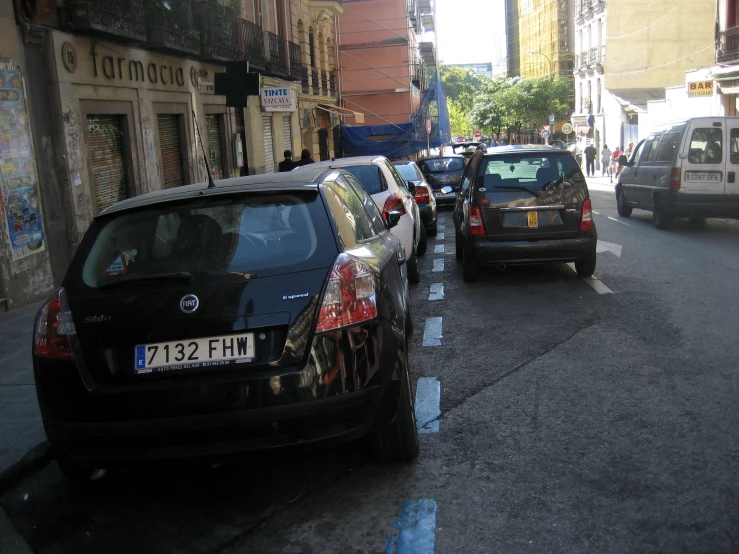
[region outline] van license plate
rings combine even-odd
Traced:
[[[237,334],[215,337],[201,338],[137,345],[135,349],[134,371],[138,374],[143,374],[162,371],[226,365],[237,362],[251,362],[255,355],[253,332]]]
[[[684,178],[686,182],[721,182],[722,174],[719,172],[708,172],[686,171]]]
[[[536,228],[539,226],[538,219],[538,212],[536,211],[531,211],[527,212],[528,223],[528,227],[531,228]]]

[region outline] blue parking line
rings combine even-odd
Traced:
[[[415,409],[415,413],[418,432],[424,434],[439,433],[439,423],[438,419],[441,415],[440,406],[440,383],[436,377],[423,377],[418,379],[416,388]]]
[[[434,253],[437,254],[444,253],[445,247],[445,245],[443,244],[438,244],[434,246]]]
[[[391,535],[385,550],[385,554],[433,554],[435,547],[435,538],[437,503],[431,499],[420,499],[405,502],[397,515],[400,519],[391,525],[400,531],[397,535]]]
[[[444,288],[443,283],[434,283],[430,285],[430,289],[428,299],[430,301],[444,300]]]
[[[442,317],[433,317],[431,318],[427,318],[425,322],[424,332],[422,346],[441,346],[441,338],[443,338],[442,329]]]
[[[444,240],[445,238],[445,233],[441,232],[440,232],[435,236],[436,240]]]
[[[439,259],[434,259],[433,262],[432,272],[440,272],[444,271],[444,259],[442,258],[437,258]]]

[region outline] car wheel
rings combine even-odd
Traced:
[[[437,225],[434,225],[433,227],[426,230],[427,236],[434,237],[437,235],[438,231]]]
[[[596,257],[575,261],[575,268],[578,276],[583,278],[590,277],[594,274],[596,266]]]
[[[658,196],[654,198],[653,215],[653,225],[659,229],[665,229],[669,227],[672,221],[671,215],[665,213],[664,206],[662,200]]]
[[[95,469],[83,466],[71,458],[63,451],[59,449],[53,449],[54,457],[61,472],[67,480],[79,486],[91,486],[95,481],[91,480],[97,470]]]
[[[418,261],[415,252],[407,262],[408,278],[409,283],[414,284],[418,284],[420,281],[420,272],[418,266]]]
[[[616,192],[617,200],[617,211],[619,216],[625,217],[629,217],[632,213],[632,208],[626,205],[624,195],[623,188],[620,184],[617,188],[617,194]]]
[[[417,246],[417,256],[423,256],[427,249],[427,234],[424,226],[421,224],[419,229],[420,233],[420,237]]]
[[[385,428],[374,433],[371,439],[371,448],[373,456],[379,461],[385,463],[408,462],[417,458],[420,448],[419,440],[411,391],[410,377],[408,369],[407,351],[402,354],[405,360],[404,381],[401,387],[400,399],[397,411],[391,423]]]
[[[462,247],[463,262],[464,282],[473,282],[477,280],[479,275],[479,269],[476,263],[471,258],[467,248]]]

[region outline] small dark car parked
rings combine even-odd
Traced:
[[[342,442],[369,434],[374,454],[382,461],[413,460],[419,449],[409,375],[407,334],[411,328],[409,297],[403,249],[389,230],[401,216],[390,212],[387,224],[367,192],[342,170],[309,170],[224,180],[212,189],[201,183],[144,195],[115,204],[97,216],[81,242],[62,285],[38,313],[33,340],[33,361],[37,393],[47,437],[62,471],[72,480],[87,480],[95,468],[130,467],[147,462],[186,458],[218,459],[233,453],[320,442]]]
[[[574,262],[578,275],[583,277],[593,275],[595,269],[597,236],[586,182],[578,164],[569,151],[545,146],[507,146],[497,148],[486,154],[478,151],[468,165],[453,216],[456,238],[456,257],[464,262],[464,281],[474,281],[478,275],[478,267],[482,265],[517,264],[551,262]]]
[[[446,155],[446,156],[422,158],[417,161],[418,165],[426,180],[433,190],[437,202],[437,206],[452,206],[455,202],[461,183],[463,174],[465,170],[465,161],[464,157],[457,155]]]
[[[437,232],[437,205],[432,188],[428,184],[420,170],[415,162],[410,160],[392,162],[400,175],[413,190],[414,194],[414,199],[418,207],[422,222],[428,236],[436,236]]]

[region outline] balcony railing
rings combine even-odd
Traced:
[[[244,61],[248,61],[256,69],[264,69],[266,64],[264,40],[264,35],[261,27],[245,19],[238,19],[240,43],[239,46]]]
[[[589,54],[589,67],[593,67],[599,63],[598,47],[595,47],[590,49]]]
[[[201,34],[201,54],[205,59],[222,60],[236,60],[239,56],[237,37],[237,25],[235,15],[232,9],[215,1],[194,3],[194,12],[196,24]]]
[[[585,50],[581,52],[580,59],[580,67],[587,67],[588,62],[589,58],[589,54],[587,50]]]
[[[266,31],[265,36],[267,47],[268,72],[283,76],[287,76],[288,72],[287,56],[285,42],[282,37],[273,33]]]
[[[67,29],[81,31],[127,41],[145,41],[147,36],[146,29],[146,20],[143,0],[67,0]]]
[[[719,41],[719,47],[716,55],[717,63],[729,63],[739,61],[739,27],[733,27],[720,32]]]
[[[332,74],[334,73],[330,74],[330,95],[333,97],[337,97],[338,93],[337,86],[337,80],[334,74]]]
[[[320,85],[319,70],[315,67],[311,67],[311,82],[313,90],[313,95],[320,95]]]
[[[307,66],[303,65],[301,69],[301,76],[302,92],[305,94],[310,94],[310,82],[308,70]]]
[[[166,4],[160,0],[145,0],[146,28],[148,46],[158,49],[178,53],[200,54],[200,39],[199,32],[194,28],[192,10],[192,0],[168,0]]]
[[[289,61],[289,77],[293,80],[298,81],[302,80],[303,70],[301,51],[300,45],[292,42],[288,43]]]
[[[327,71],[323,71],[321,72],[322,80],[322,86],[323,94],[327,96],[329,96],[330,95],[329,90],[329,82],[328,75],[329,75]]]
[[[425,90],[427,87],[425,67],[422,63],[414,63],[411,67],[411,80],[412,84],[421,90]]]

